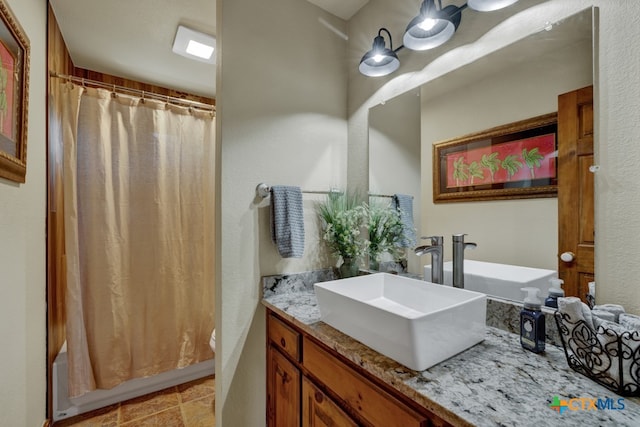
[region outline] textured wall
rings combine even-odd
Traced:
[[[216,397],[217,426],[260,426],[265,422],[265,311],[260,304],[260,276],[278,273],[297,272],[328,266],[330,261],[320,251],[313,202],[318,196],[303,194],[305,212],[306,246],[304,259],[281,259],[269,238],[268,205],[255,199],[255,188],[258,183],[296,185],[305,190],[327,190],[333,186],[344,187],[346,179],[346,73],[343,65],[347,43],[322,24],[320,18],[344,30],[344,23],[306,1],[292,0],[259,1],[255,0],[218,0],[218,41],[222,47],[218,62],[218,130],[220,187],[217,198],[220,211],[217,294],[216,320],[220,343],[216,357],[217,386]]]
[[[26,183],[19,185],[0,178],[0,337],[4,343],[2,361],[0,368],[0,426],[40,426],[45,418],[45,402],[46,386],[45,363],[46,356],[45,319],[45,274],[46,132],[46,51],[46,27],[47,3],[39,0],[8,0],[8,4],[30,40],[31,49]]]
[[[637,260],[640,253],[640,170],[640,122],[636,119],[640,108],[640,50],[628,48],[630,41],[640,39],[640,8],[637,1],[625,0],[616,2],[600,1],[596,3],[600,7],[599,46],[599,62],[596,69],[598,74],[595,88],[596,108],[596,163],[602,167],[596,175],[596,210],[595,214],[596,240],[596,265],[597,299],[599,303],[621,303],[630,311],[640,314],[640,264]]]

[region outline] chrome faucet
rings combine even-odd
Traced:
[[[416,255],[420,256],[431,253],[431,283],[443,284],[443,236],[430,236],[428,237],[421,237],[421,239],[430,240],[432,244],[417,247],[414,251]]]
[[[459,288],[464,288],[464,250],[468,248],[473,249],[477,247],[477,243],[464,242],[464,237],[467,234],[455,234],[452,236],[453,244],[453,286]]]

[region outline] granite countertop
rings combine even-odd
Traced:
[[[485,340],[469,349],[422,372],[413,371],[373,350],[322,322],[312,286],[297,284],[293,281],[279,280],[279,284],[285,284],[278,293],[266,281],[263,304],[323,343],[416,402],[454,425],[493,426],[523,426],[527,425],[548,426],[640,426],[640,399],[621,397],[568,368],[563,349],[548,344],[544,354],[535,354],[521,348],[518,335],[488,326]],[[585,409],[567,410],[562,414],[549,408],[556,395],[560,400],[581,399],[572,401],[573,407],[584,404]],[[589,399],[613,399],[611,409],[589,410]],[[620,402],[625,405],[621,410]]]

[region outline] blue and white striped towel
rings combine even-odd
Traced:
[[[400,212],[400,217],[403,228],[403,235],[397,246],[401,248],[411,248],[415,246],[416,242],[416,234],[413,216],[413,195],[395,194],[392,199],[392,206]]]
[[[302,192],[299,187],[287,186],[271,186],[271,234],[272,240],[276,245],[280,255],[284,258],[302,258],[304,251],[304,224],[303,211]]]

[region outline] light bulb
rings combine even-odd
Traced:
[[[377,63],[381,62],[384,58],[384,56],[380,54],[376,54],[373,58],[373,60]]]
[[[437,21],[435,19],[431,18],[425,18],[419,25],[418,23],[419,28],[420,28],[425,31],[429,31],[430,30],[435,26]]]
[[[194,40],[190,40],[187,45],[186,52],[190,54],[204,59],[209,59],[212,55],[215,47],[198,42]]]

